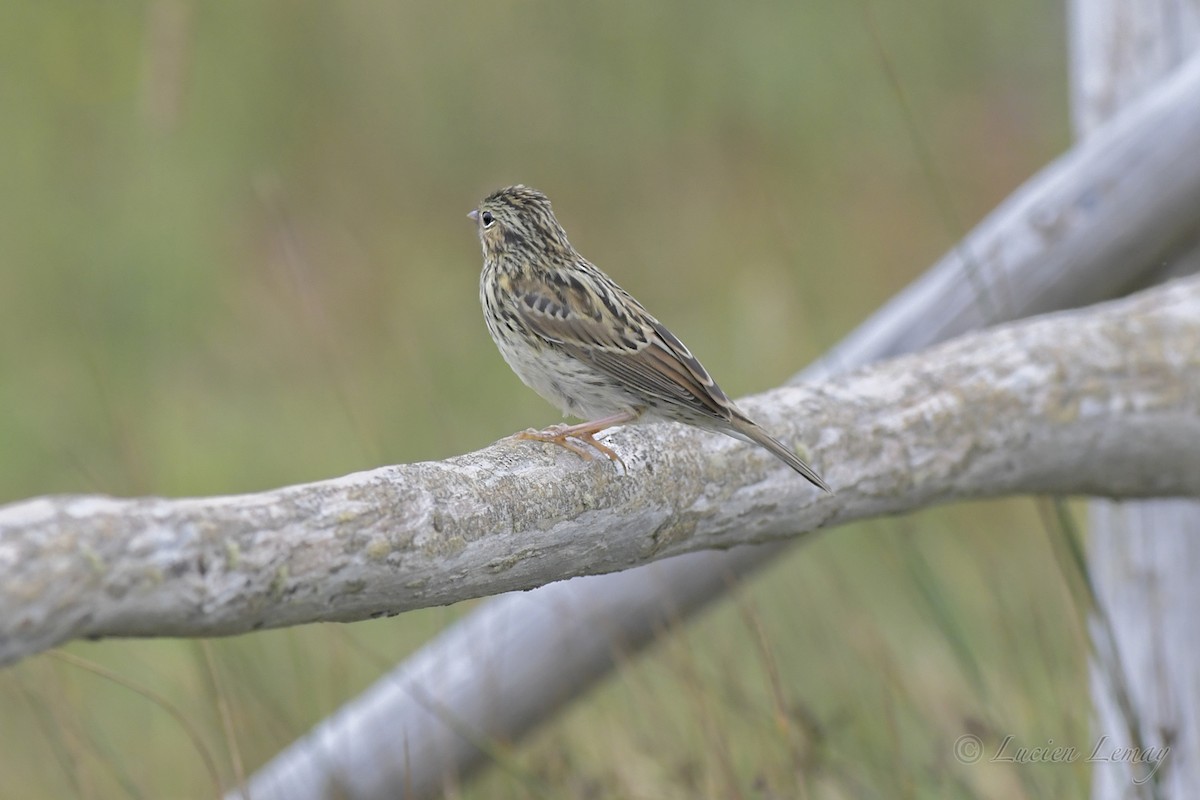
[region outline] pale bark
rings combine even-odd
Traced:
[[[541,585],[561,578],[607,572],[686,552],[776,540],[846,521],[906,511],[943,501],[1014,493],[1095,494],[1110,496],[1200,496],[1200,279],[1187,279],[1125,300],[981,333],[814,386],[778,389],[746,404],[774,428],[795,439],[812,419],[822,423],[811,453],[839,494],[821,494],[756,447],[673,425],[631,428],[609,437],[629,468],[625,474],[604,459],[585,465],[571,454],[513,440],[444,462],[403,465],[260,494],[183,500],[51,497],[0,507],[0,661],[6,662],[73,637],[229,634],[317,620],[354,620]]]
[[[785,543],[690,554],[624,572],[548,585],[530,593],[501,597],[485,603],[261,769],[252,782],[255,798],[326,798],[325,787],[354,784],[354,798],[425,797],[438,792],[444,779],[456,780],[485,759],[476,741],[481,732],[512,741],[589,688],[625,656],[649,644],[660,631],[718,599],[740,578],[781,557]],[[1110,125],[1033,177],[947,256],[797,379],[819,377],[932,344],[986,324],[1110,297],[1156,273],[1163,257],[1194,231],[1200,195],[1200,160],[1192,158],[1200,142],[1200,60],[1130,109],[1119,125]],[[981,299],[976,291],[980,281],[1004,301]],[[419,747],[419,759],[404,755]]]
[[[1200,566],[1200,502],[1180,500],[1159,500],[1121,503],[1093,499],[1089,506],[1090,530],[1088,561],[1097,603],[1092,629],[1097,654],[1092,663],[1092,690],[1097,716],[1096,738],[1106,737],[1111,747],[1171,748],[1171,754],[1147,780],[1147,770],[1125,758],[1098,761],[1093,767],[1094,800],[1120,800],[1126,798],[1191,798],[1200,788],[1200,685],[1195,678],[1200,645],[1200,625],[1195,610],[1200,607],[1200,583],[1194,577]],[[1072,109],[1077,135],[1084,139],[1164,79],[1200,48],[1200,5],[1194,0],[1074,0],[1070,5]],[[1200,248],[1194,245],[1167,264],[1165,272],[1190,272],[1200,260]]]

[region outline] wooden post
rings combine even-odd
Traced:
[[[1200,502],[1180,500],[1121,502],[1094,500],[1090,503],[1089,569],[1097,595],[1097,610],[1091,622],[1095,653],[1090,672],[1098,741],[1106,744],[1094,769],[1092,800],[1143,798],[1184,800],[1200,793],[1200,673],[1197,662],[1200,644]],[[1080,140],[1126,108],[1200,49],[1200,4],[1193,0],[1071,0],[1069,18],[1072,120]],[[1111,749],[1119,746],[1170,747],[1170,754],[1154,773]],[[1200,266],[1200,246],[1193,246],[1172,259],[1167,271],[1189,272]]]

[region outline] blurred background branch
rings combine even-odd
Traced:
[[[257,793],[282,797],[353,778],[363,798],[383,797],[397,785],[416,787],[416,797],[438,792],[449,776],[467,775],[488,753],[477,745],[482,731],[506,740],[520,735],[583,692],[619,662],[619,657],[652,642],[668,624],[701,610],[743,577],[779,559],[786,543],[715,553],[692,554],[639,570],[541,588],[527,597],[494,599],[416,654],[358,699],[267,765],[253,783]],[[1112,296],[1163,273],[1163,256],[1185,245],[1197,227],[1195,209],[1200,206],[1200,161],[1188,156],[1200,146],[1200,59],[1193,59],[1113,121],[1027,181],[932,268],[863,323],[797,380],[823,377],[996,322]],[[372,742],[399,740],[424,748],[422,758],[401,764],[379,759]],[[506,638],[486,634],[491,630],[523,632]],[[506,699],[500,710],[491,698],[498,692]],[[981,285],[993,302],[980,302]],[[436,697],[434,708],[416,698]],[[536,613],[542,624],[525,624]]]

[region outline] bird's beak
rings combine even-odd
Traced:
[[[471,220],[477,222],[479,217],[478,209],[472,209],[467,215]]]

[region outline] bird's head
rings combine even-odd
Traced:
[[[540,191],[521,185],[516,185],[498,190],[487,197],[468,215],[476,224],[485,259],[497,261],[513,257],[551,258],[573,254],[573,250],[562,227],[554,216],[549,199]]]

